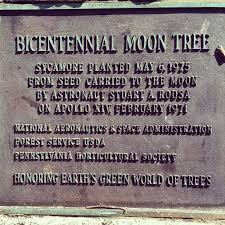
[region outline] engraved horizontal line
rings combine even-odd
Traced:
[[[0,214],[6,215],[10,215],[14,214],[19,215],[48,215],[67,216],[65,215],[74,216],[92,216],[97,217],[106,216],[113,216],[138,217],[136,216],[159,218],[189,218],[211,219],[209,220],[216,219],[225,219],[225,208],[221,207],[203,208],[198,208],[198,209],[190,207],[185,209],[183,208],[167,208],[163,209],[159,208],[130,208],[113,206],[106,208],[107,207],[101,208],[93,208],[92,205],[90,209],[88,206],[84,207],[38,207],[32,206],[34,207],[22,206],[0,206]]]

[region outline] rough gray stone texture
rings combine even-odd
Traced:
[[[225,224],[225,220],[216,220],[212,221],[208,220],[201,220],[179,219],[169,219],[149,218],[95,218],[73,217],[75,218],[69,217],[54,217],[49,216],[41,217],[34,216],[28,217],[22,216],[16,217],[18,216],[9,217],[11,216],[0,216],[0,225],[200,225],[204,224],[211,225],[221,225]]]

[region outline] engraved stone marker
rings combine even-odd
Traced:
[[[225,87],[225,67],[222,62],[218,63],[220,56],[215,57],[215,50],[218,45],[225,45],[224,27],[225,21],[225,14],[207,12],[201,13],[181,12],[177,13],[137,10],[135,14],[126,10],[107,13],[73,13],[65,11],[59,14],[41,11],[37,14],[24,11],[20,14],[12,13],[2,13],[0,27],[0,86],[1,96],[0,177],[0,205],[35,206],[72,206],[109,205],[129,207],[174,207],[201,206],[208,207],[224,205],[225,189],[224,168],[225,162]]]

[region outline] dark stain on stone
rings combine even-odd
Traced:
[[[9,148],[11,153],[13,153],[13,147],[11,145],[11,136],[9,132],[8,140]]]
[[[202,142],[202,146],[200,147],[204,148],[205,146],[205,137]]]
[[[17,30],[19,30],[19,25],[21,25],[21,22],[19,17],[15,17],[13,16],[9,19],[11,19],[11,28],[12,34],[16,34]]]
[[[28,97],[24,96],[21,97],[21,98],[28,103],[31,107],[36,108],[37,108],[41,105],[40,104],[34,101]]]

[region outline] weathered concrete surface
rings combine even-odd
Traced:
[[[24,3],[47,2],[87,2],[94,1],[99,2],[103,1],[107,2],[108,1],[112,2],[125,1],[129,1],[129,0],[0,0],[3,2],[20,3]],[[195,1],[187,0],[152,0],[131,0],[133,2],[139,3],[142,2],[149,2],[147,3],[156,2],[166,2],[181,3],[195,2]],[[196,2],[198,2],[204,4],[210,3],[214,4],[219,3],[224,3],[224,0],[197,0]]]
[[[0,225],[200,225],[204,224],[211,225],[221,225],[225,224],[225,220],[212,220],[214,221],[206,220],[201,220],[179,219],[174,219],[142,218],[99,218],[69,217],[52,217],[48,216],[42,217],[33,216],[29,217],[21,216],[19,217],[15,216],[11,217],[7,216],[0,216]]]

